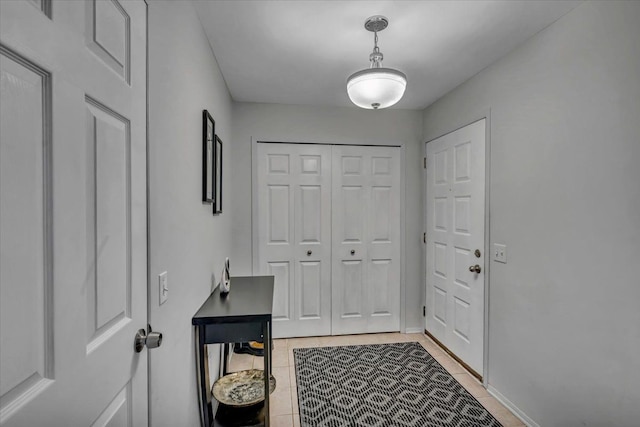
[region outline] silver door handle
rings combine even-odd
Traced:
[[[352,249],[350,252],[351,255],[355,255],[355,250]]]
[[[307,251],[307,256],[308,256],[312,255],[312,251],[310,250]]]
[[[149,324],[149,331],[148,335],[144,329],[139,329],[136,334],[134,340],[134,348],[137,353],[141,352],[145,345],[150,349],[156,348],[160,346],[162,342],[163,337],[162,333],[157,332],[153,332]]]
[[[481,267],[477,264],[473,266],[470,266],[469,269],[470,272],[480,273],[481,271]]]

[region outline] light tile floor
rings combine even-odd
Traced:
[[[271,426],[276,427],[299,427],[300,423],[293,351],[296,348],[372,344],[417,341],[472,395],[505,427],[525,426],[521,420],[514,415],[496,399],[490,395],[484,387],[460,365],[431,340],[422,334],[381,333],[381,334],[347,335],[340,336],[281,339],[274,340],[273,359],[272,369],[277,383],[276,389],[271,396]],[[231,372],[254,368],[263,369],[263,358],[244,354],[233,354],[229,368]]]

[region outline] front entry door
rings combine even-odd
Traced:
[[[427,143],[426,147],[427,159],[426,211],[427,233],[427,296],[426,329],[430,333],[477,373],[483,375],[484,303],[485,193],[485,121],[484,119]]]
[[[135,354],[133,342],[136,331],[147,327],[146,198],[146,4],[142,1],[69,1],[25,0],[0,2],[0,188],[0,316],[0,424],[7,426],[147,426],[147,350]]]

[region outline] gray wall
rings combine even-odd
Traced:
[[[491,111],[491,241],[508,245],[508,264],[491,263],[489,345],[489,384],[541,426],[637,426],[640,419],[640,284],[637,261],[640,253],[640,2],[586,2],[536,36],[426,109],[424,115],[424,141],[431,140],[490,107]]]
[[[150,322],[154,329],[164,333],[164,341],[161,347],[150,352],[150,386],[151,426],[200,426],[195,369],[194,334],[190,319],[211,291],[213,274],[217,280],[231,245],[231,216],[225,211],[222,215],[214,217],[210,206],[201,203],[202,171],[202,109],[208,109],[216,121],[216,132],[225,143],[224,158],[228,165],[231,128],[231,99],[195,10],[190,2],[151,1],[149,5],[149,160],[150,292],[149,296]],[[161,307],[158,303],[158,274],[168,270],[169,298]],[[231,207],[233,195],[229,190],[229,179],[225,173],[224,208]]]
[[[234,103],[234,119],[233,142],[231,149],[231,167],[232,193],[238,195],[231,210],[233,220],[232,267],[234,274],[251,274],[252,263],[251,212],[251,138],[274,141],[366,144],[376,142],[391,144],[405,144],[406,161],[405,165],[406,195],[405,211],[406,215],[405,254],[406,316],[406,327],[420,330],[423,324],[421,310],[423,298],[421,272],[422,199],[421,194],[422,160],[421,142],[422,134],[422,115],[420,111],[402,110],[371,111],[353,108],[319,107],[246,103]]]

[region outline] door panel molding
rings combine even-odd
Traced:
[[[3,104],[15,107],[2,111],[2,125],[3,141],[1,158],[6,159],[2,164],[2,236],[2,280],[23,286],[23,292],[9,295],[4,294],[6,283],[3,287],[1,312],[15,324],[28,325],[29,334],[15,334],[3,329],[3,360],[13,361],[13,365],[4,363],[0,375],[4,381],[0,394],[0,423],[8,418],[25,403],[33,399],[54,380],[53,315],[52,201],[51,180],[52,163],[51,148],[51,73],[0,42],[0,58],[2,56]],[[12,244],[14,238],[10,235],[23,242],[20,246]],[[36,142],[33,146],[20,142]],[[30,157],[36,160],[25,164]]]

